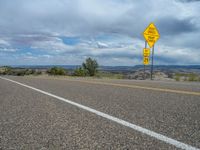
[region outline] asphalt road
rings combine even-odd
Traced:
[[[90,112],[36,91],[6,80],[0,78],[0,149],[96,149],[178,149],[176,146],[162,141],[133,129],[107,119]],[[200,149],[200,83],[183,83],[163,82],[116,80],[102,80],[82,79],[66,78],[22,77],[7,77],[5,77],[67,99],[77,103],[118,118],[168,137]]]

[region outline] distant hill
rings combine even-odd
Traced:
[[[157,70],[159,71],[168,72],[193,72],[200,73],[200,65],[155,65],[154,68],[155,72]],[[99,70],[103,71],[112,72],[128,73],[135,72],[135,71],[143,69],[144,66],[142,65],[138,65],[134,66],[101,66],[100,65]],[[12,66],[10,67],[17,68],[22,68],[39,69],[48,69],[55,66],[61,67],[69,70],[73,70],[81,66],[79,65],[21,65],[17,66]],[[147,68],[145,69],[150,70],[151,65],[145,67]]]
[[[200,73],[200,65],[189,65],[185,66],[175,65],[156,65],[155,67],[154,65],[154,70],[162,71],[179,72],[196,72]],[[114,72],[134,72],[138,70],[141,70],[145,67],[142,65],[138,65],[136,66],[132,66],[134,67],[128,66],[102,66],[101,65],[100,70]],[[146,66],[146,70],[150,70],[151,66],[149,65],[150,66]]]

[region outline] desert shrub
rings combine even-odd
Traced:
[[[26,75],[26,71],[28,70],[20,69],[22,70],[12,70],[12,74],[9,75],[23,76]]]
[[[35,70],[34,75],[41,75],[43,73],[40,71],[36,71]]]
[[[11,73],[9,75],[23,76],[28,75],[34,75],[36,72],[36,70],[32,69],[13,69]]]
[[[173,78],[173,73],[168,73],[167,76],[169,78]]]
[[[25,75],[30,75],[35,73],[35,70],[31,69],[26,69],[25,71]]]
[[[199,75],[194,73],[176,73],[174,78],[175,78],[176,81],[181,81],[179,80],[188,81],[199,81]]]
[[[81,67],[78,68],[74,70],[74,74],[72,75],[77,76],[86,76],[87,72],[86,70]]]
[[[198,81],[198,76],[195,74],[192,73],[188,75],[188,81]]]
[[[96,77],[100,78],[104,78],[117,79],[123,79],[124,77],[124,75],[120,73],[115,73],[107,72],[99,71],[96,75]]]
[[[12,71],[12,67],[8,66],[4,66],[0,68],[0,74],[3,75],[7,75],[11,73]]]
[[[175,78],[176,81],[180,81],[181,75],[182,74],[176,73],[174,78]]]
[[[32,75],[38,75],[42,73],[41,71],[37,71],[34,69],[28,69],[18,68],[14,68],[7,66],[3,67],[1,67],[0,70],[0,74],[5,75],[13,75],[17,76]]]
[[[27,70],[23,69],[16,69],[6,66],[2,68],[1,73],[3,75],[11,75],[22,76],[26,74]]]
[[[59,67],[53,67],[51,68],[46,72],[50,75],[66,75],[67,74],[67,70],[63,68]]]
[[[96,60],[95,59],[91,59],[90,57],[86,59],[86,60],[82,65],[83,69],[86,70],[87,74],[87,75],[91,76],[95,76],[98,70],[97,70],[99,65],[98,64]]]

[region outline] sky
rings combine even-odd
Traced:
[[[142,51],[144,47],[144,39],[142,34],[146,27],[152,22],[157,26],[161,37],[155,45],[155,56],[154,63],[157,65],[200,65],[200,0],[0,0],[0,65],[80,65],[86,58],[91,57],[97,60],[100,65],[113,66],[127,66],[142,65],[143,61]]]

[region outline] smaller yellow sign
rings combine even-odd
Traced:
[[[143,64],[145,65],[149,65],[149,57],[143,57]]]
[[[143,56],[145,57],[149,57],[150,55],[150,49],[148,48],[144,48],[143,51]]]

